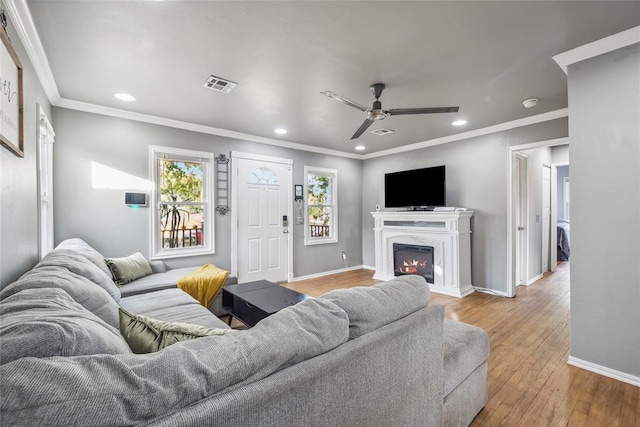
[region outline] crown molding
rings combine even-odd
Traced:
[[[298,143],[277,139],[268,138],[229,130],[172,119],[124,110],[62,98],[54,105],[57,107],[136,121],[207,134],[259,143],[292,149],[361,160],[364,156],[356,154]]]
[[[640,42],[640,25],[630,29],[604,38],[556,55],[551,58],[559,65],[566,74],[568,73],[568,66],[581,61],[632,45]]]
[[[53,106],[102,115],[126,119],[207,134],[242,140],[298,150],[360,160],[364,160],[428,147],[461,140],[566,117],[568,113],[567,108],[475,130],[368,154],[358,154],[313,146],[277,139],[269,138],[171,119],[139,113],[68,99],[61,97],[54,79],[49,63],[27,4],[26,0],[3,0],[8,13],[11,20],[50,102]]]
[[[483,128],[421,142],[363,155],[363,159],[370,159],[429,147],[457,141],[486,135],[543,122],[555,120],[561,118],[568,117],[568,109],[564,108],[549,112],[523,118]]]
[[[25,0],[4,0],[4,4],[14,27],[24,47],[38,77],[49,100],[54,106],[60,99],[60,95],[44,49],[41,43],[34,23],[27,4]]]

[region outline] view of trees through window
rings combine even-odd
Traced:
[[[332,226],[333,222],[333,176],[309,172],[307,176],[307,198],[308,214],[309,238],[324,238],[333,236]]]
[[[159,159],[159,198],[161,245],[163,249],[168,248],[203,246],[204,208],[204,186],[203,177],[204,165],[201,163]]]

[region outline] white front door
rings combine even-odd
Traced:
[[[550,166],[543,165],[542,170],[542,274],[550,270],[550,262],[549,258],[550,250],[550,235],[551,229],[550,225],[551,209],[551,170]]]
[[[234,172],[232,187],[232,221],[235,217],[236,231],[233,235],[236,239],[235,262],[237,269],[238,282],[242,283],[260,280],[268,280],[274,282],[288,281],[291,274],[291,263],[290,254],[291,238],[289,233],[292,210],[292,160],[253,155],[233,152],[232,157],[232,165]]]

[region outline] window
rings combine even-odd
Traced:
[[[38,160],[38,173],[39,217],[39,234],[40,246],[39,253],[41,259],[43,257],[54,248],[53,206],[53,146],[55,137],[55,133],[45,113],[40,105],[38,105],[38,112],[39,116],[37,156]]]
[[[333,169],[329,169],[310,167],[305,167],[306,212],[305,221],[305,245],[328,243],[334,243],[338,241],[337,220],[337,171]]]
[[[165,258],[214,253],[213,246],[214,233],[212,209],[213,169],[213,153],[151,146],[151,167],[154,186],[152,209],[151,252],[153,258]]]

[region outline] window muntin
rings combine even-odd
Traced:
[[[249,184],[262,184],[275,185],[279,184],[278,176],[270,169],[265,167],[261,167],[253,170],[249,176],[248,181]]]
[[[164,147],[152,147],[153,179],[155,187],[152,228],[151,233],[152,257],[157,258],[177,257],[213,253],[213,216],[211,210],[212,198],[210,193],[213,186],[213,154],[177,149],[168,149]]]
[[[337,227],[337,170],[331,169],[305,167],[306,210],[305,223],[305,244],[309,245],[313,244],[330,243],[337,242],[338,238]]]

